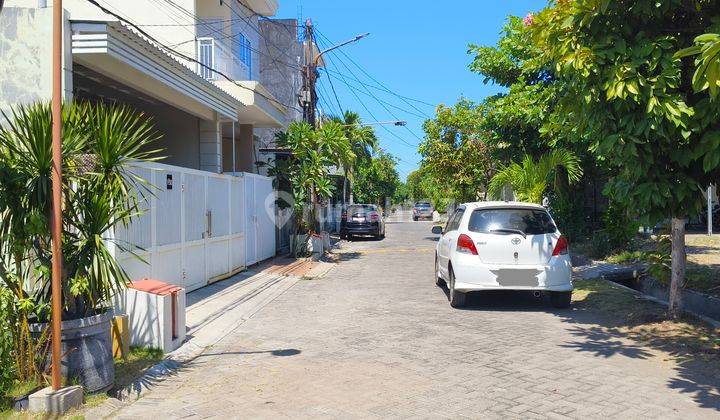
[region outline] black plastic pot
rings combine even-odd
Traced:
[[[104,313],[86,318],[62,322],[62,370],[62,374],[71,384],[76,380],[84,387],[87,392],[98,392],[110,389],[114,384],[115,374],[112,347],[111,327],[110,323],[114,314],[111,309]],[[49,326],[45,324],[33,324],[29,327],[33,333],[39,333]]]

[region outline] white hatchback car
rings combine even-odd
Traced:
[[[444,229],[440,226],[433,227],[433,233],[442,235],[436,249],[435,267],[437,284],[446,283],[450,293],[450,302],[453,307],[464,307],[467,292],[489,290],[523,290],[532,291],[537,294],[550,293],[552,304],[557,307],[569,307],[573,288],[571,277],[572,270],[568,242],[560,233],[547,210],[540,205],[517,202],[477,202],[460,205],[450,216]]]

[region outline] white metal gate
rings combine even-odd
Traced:
[[[245,182],[246,212],[245,236],[246,242],[246,258],[247,266],[274,256],[276,240],[275,233],[275,195],[272,185],[272,178],[262,176],[254,174],[244,173]]]
[[[246,215],[255,211],[257,204],[251,197],[247,197],[245,189],[246,180],[242,177],[224,175],[160,164],[141,164],[131,170],[137,175],[148,181],[151,191],[143,205],[146,212],[137,218],[126,228],[118,228],[114,236],[126,250],[116,249],[116,258],[129,274],[131,279],[152,278],[185,287],[189,291],[234,274],[249,264],[246,258]]]

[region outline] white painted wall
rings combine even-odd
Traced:
[[[49,41],[52,36],[52,8],[35,9],[38,0],[8,0],[0,17],[0,111],[8,112],[11,106],[22,104],[28,104],[39,101],[50,101],[52,93],[52,77],[50,72],[52,61],[52,45]],[[65,53],[63,60],[64,77],[63,84],[66,99],[72,98],[72,56],[69,52],[70,36],[65,36]],[[64,30],[65,35],[71,31],[66,23]],[[15,3],[15,7],[11,7],[9,3]]]

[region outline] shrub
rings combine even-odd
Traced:
[[[15,362],[13,352],[13,338],[11,326],[9,321],[12,319],[12,293],[6,288],[0,285],[0,319],[4,320],[0,324],[0,412],[7,403],[7,396],[15,377]]]
[[[582,201],[582,196],[579,194],[563,194],[561,195],[551,194],[550,199],[550,211],[559,228],[571,243],[578,241],[588,233],[588,224],[584,216]]]
[[[614,250],[627,248],[629,243],[637,236],[640,226],[640,224],[628,209],[616,202],[611,202],[607,209],[603,215],[604,231],[606,233],[609,246]]]

